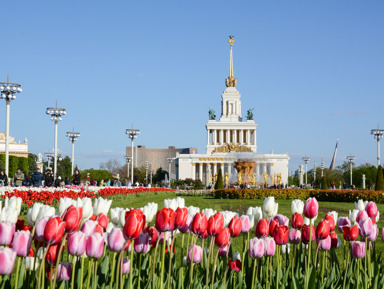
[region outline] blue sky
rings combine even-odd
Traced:
[[[206,138],[205,125],[210,107],[220,112],[221,93],[225,89],[224,80],[228,75],[229,50],[228,35],[234,34],[234,72],[242,98],[243,116],[247,109],[255,107],[254,117],[258,125],[258,152],[290,153],[290,169],[297,169],[303,155],[311,156],[310,168],[314,159],[319,166],[322,158],[329,165],[336,140],[340,139],[337,164],[341,164],[349,153],[355,155],[357,163],[376,163],[376,143],[369,131],[380,123],[384,128],[384,16],[384,1],[339,0],[309,1],[275,1],[35,1],[7,1],[2,4],[2,27],[0,81],[5,81],[8,72],[11,80],[22,84],[23,90],[11,104],[11,135],[18,139],[28,138],[30,151],[36,153],[53,150],[54,124],[45,113],[45,109],[56,102],[67,109],[67,114],[59,124],[59,148],[62,153],[70,155],[71,146],[64,133],[74,128],[82,134],[75,145],[76,161],[80,168],[98,167],[101,162],[116,158],[124,162],[125,146],[131,144],[124,131],[133,124],[143,132],[135,143],[154,148],[175,147],[197,147],[201,153],[205,152]],[[0,130],[5,131],[5,100],[0,105]]]

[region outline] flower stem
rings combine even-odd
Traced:
[[[196,236],[192,246],[193,246],[191,259],[190,262],[191,262],[190,273],[190,283],[189,288],[191,288],[193,283],[193,273],[194,261],[195,245],[196,247],[197,236]]]
[[[256,266],[257,259],[255,258],[254,257],[253,271],[252,278],[251,289],[254,289],[255,280]]]
[[[214,238],[216,237],[212,236],[209,249],[208,257],[207,261],[206,276],[206,288],[208,288],[208,281],[210,261],[212,250],[212,248],[214,240]]]
[[[214,280],[216,268],[217,261],[219,252],[219,250],[218,248],[216,255],[214,263],[213,271],[212,274],[212,278],[211,289],[213,289],[214,284]]]
[[[130,263],[131,269],[130,267],[129,283],[129,287],[130,289],[134,288],[132,287],[133,271],[133,260],[134,244],[134,239],[132,240],[131,249]],[[123,288],[123,284],[121,284],[121,288]],[[140,268],[139,269],[140,271]],[[140,283],[140,280],[139,281]]]
[[[276,256],[277,261],[276,276],[276,289],[278,289],[279,281],[279,276],[280,260],[279,256],[280,254],[280,250],[279,245],[276,245],[276,254],[277,252]]]
[[[155,248],[153,264],[152,281],[152,289],[155,289],[155,270],[157,262],[156,258],[157,256],[157,252],[159,241],[160,238],[158,236]]]
[[[75,288],[74,287],[75,280],[75,276],[76,260],[76,256],[73,256],[72,263],[72,269],[71,267],[72,271],[71,278],[72,279],[71,282],[71,289]]]
[[[94,280],[93,285],[93,289],[96,289],[97,279],[97,259],[94,264],[94,274],[93,279],[94,277],[93,282]]]
[[[80,278],[80,288],[83,288],[83,280],[84,264],[84,257],[82,254],[81,259],[81,271],[80,275],[81,273]]]
[[[142,259],[142,255],[144,254],[140,253],[139,260],[138,275],[138,289],[140,289],[141,275]],[[131,262],[131,268],[132,266],[132,260]]]
[[[21,257],[17,257],[18,260],[17,261],[16,278],[15,276],[15,289],[19,288],[18,287],[19,272],[20,270],[20,261]]]
[[[174,234],[172,239],[171,248],[169,254],[170,257],[169,258],[168,279],[168,289],[170,289],[171,283],[171,275],[173,252],[173,248],[175,240],[176,234]]]
[[[164,265],[165,260],[165,256],[166,242],[166,235],[164,231],[164,237],[163,241],[162,254],[161,266],[160,283],[160,288],[163,289],[163,283],[164,273],[164,269],[165,263]]]
[[[38,280],[38,284],[37,288],[39,289],[42,287],[40,286],[42,281],[41,279],[43,278],[43,283],[44,281],[45,276],[42,277],[41,274],[42,276],[42,271],[45,266],[44,266],[46,255],[50,246],[50,245],[49,243],[47,247],[45,251],[43,247],[43,252],[44,252],[39,271]]]
[[[54,275],[53,284],[52,288],[55,288],[57,276],[58,270],[58,265],[59,265],[62,252],[68,233],[65,233],[61,242],[60,248],[59,251],[56,262],[56,267],[54,271]]]
[[[268,279],[268,272],[270,271],[269,268],[269,256],[266,257],[267,259],[266,274],[266,282],[268,288],[269,277]]]
[[[347,274],[349,263],[350,254],[350,250],[348,250],[347,261],[345,271],[343,285],[343,289],[345,289],[346,280],[347,276]]]
[[[92,274],[92,271],[93,259],[90,259],[89,262],[88,267],[88,271],[87,284],[86,288],[89,288],[90,284],[90,278]]]
[[[112,268],[111,268],[112,270],[110,280],[110,284],[109,288],[112,288],[112,286],[114,279],[115,270],[116,256],[116,252],[114,252],[112,256]]]
[[[368,286],[367,270],[367,254],[365,254],[365,288],[369,287]],[[365,249],[367,249],[367,237],[365,237]]]

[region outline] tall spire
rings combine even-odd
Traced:
[[[228,41],[230,45],[230,63],[229,72],[229,76],[226,80],[226,86],[229,87],[236,87],[237,81],[238,80],[234,78],[233,71],[233,64],[232,47],[233,45],[235,40],[233,35],[230,35]]]

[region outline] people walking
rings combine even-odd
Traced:
[[[0,186],[7,186],[8,184],[8,178],[4,171],[2,169],[0,172]]]
[[[44,177],[45,183],[45,187],[52,187],[54,184],[54,176],[53,178],[52,174],[50,170],[47,170]]]
[[[73,184],[77,186],[79,186],[81,183],[81,178],[79,170],[76,170],[74,175],[73,178]]]
[[[37,168],[35,173],[33,174],[31,178],[31,182],[34,187],[40,187],[42,186],[42,182],[44,179],[44,175],[40,172],[40,168]]]
[[[18,168],[16,173],[15,173],[13,177],[14,181],[14,184],[17,188],[18,187],[22,186],[25,176],[23,172],[22,172],[20,168]]]

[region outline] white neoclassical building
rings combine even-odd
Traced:
[[[271,150],[271,154],[262,154],[257,152],[257,125],[253,119],[253,113],[251,109],[247,111],[246,119],[243,121],[241,102],[241,95],[236,88],[237,81],[234,77],[233,70],[233,65],[232,48],[234,41],[232,35],[229,40],[230,46],[230,63],[229,76],[226,80],[226,89],[221,96],[221,115],[218,121],[212,110],[209,113],[209,119],[206,125],[207,135],[207,154],[176,154],[176,174],[178,179],[199,179],[206,185],[210,184],[213,176],[221,169],[223,175],[228,173],[229,177],[229,182],[237,182],[237,173],[234,167],[234,162],[240,160],[248,160],[255,161],[255,169],[254,171],[256,182],[263,183],[265,172],[268,176],[268,183],[272,186],[274,176],[280,174],[282,184],[287,184],[288,180],[288,165],[289,157],[287,153],[281,154],[274,154]]]

